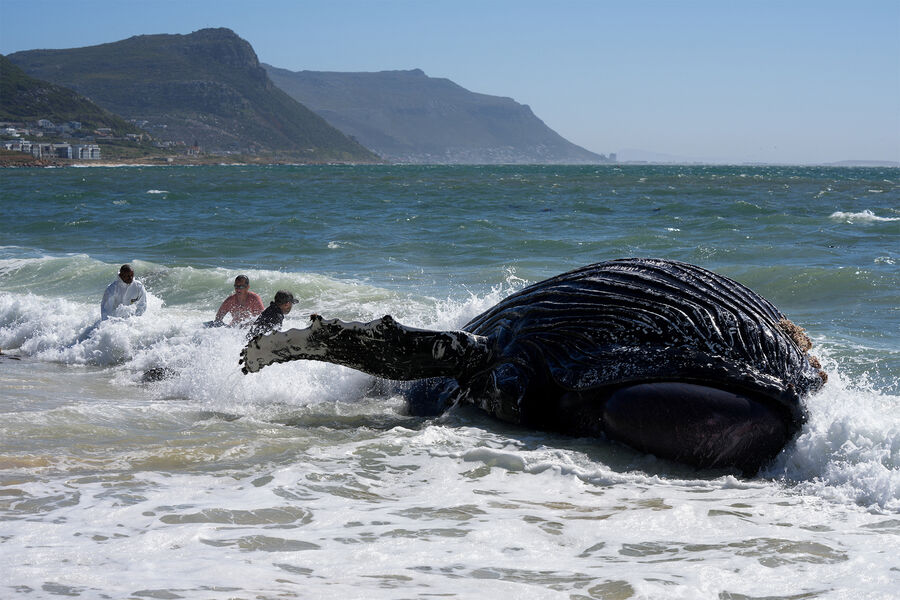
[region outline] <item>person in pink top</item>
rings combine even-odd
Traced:
[[[240,275],[235,278],[234,285],[235,292],[225,300],[217,311],[215,319],[211,322],[209,326],[220,326],[225,325],[224,319],[226,315],[231,315],[231,320],[228,325],[232,327],[244,326],[250,323],[265,309],[261,297],[256,293],[249,290],[249,278],[245,275]]]

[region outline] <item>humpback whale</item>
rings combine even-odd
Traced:
[[[807,416],[801,399],[821,388],[827,377],[809,351],[810,339],[769,301],[736,281],[694,265],[666,259],[630,258],[596,263],[539,282],[512,294],[456,331],[433,331],[404,326],[388,315],[367,323],[327,320],[312,314],[310,327],[254,337],[241,352],[242,372],[254,373],[268,365],[295,360],[315,360],[344,365],[400,384],[412,414],[436,414],[459,402],[471,403],[497,418],[521,426],[579,436],[596,436],[622,443],[642,452],[703,468],[734,467],[751,476],[777,455],[800,430]]]

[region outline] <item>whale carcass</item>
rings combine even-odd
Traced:
[[[800,429],[806,418],[801,398],[821,388],[827,377],[809,353],[810,339],[769,301],[737,282],[697,266],[671,260],[631,258],[595,263],[522,288],[456,331],[431,331],[404,326],[388,316],[366,323],[326,320],[314,314],[310,327],[260,336],[250,341],[240,355],[245,375],[271,364],[302,359],[341,364],[385,379],[412,382],[403,386],[412,413],[420,414],[468,401],[501,420],[528,427],[580,436],[602,436],[658,456],[702,467],[736,467],[750,475],[779,453]]]

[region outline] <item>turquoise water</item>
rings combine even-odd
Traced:
[[[8,575],[3,593],[124,597],[423,597],[429,594],[539,598],[785,597],[890,597],[896,584],[900,482],[900,170],[869,168],[612,166],[399,166],[139,167],[5,170],[0,177],[0,347],[10,358],[0,360],[0,514],[6,523],[0,569]],[[368,377],[333,365],[294,362],[245,377],[238,372],[239,332],[202,329],[242,271],[267,303],[277,289],[291,289],[300,300],[285,326],[302,327],[309,312],[355,321],[391,314],[413,326],[456,328],[516,289],[579,265],[626,256],[656,256],[692,262],[730,276],[761,293],[808,331],[831,379],[823,392],[806,401],[812,417],[801,435],[759,478],[747,481],[726,473],[698,473],[606,444],[515,430],[464,408],[433,421],[406,417],[399,398],[371,388]],[[97,325],[101,293],[123,262],[131,262],[151,295],[147,315],[130,321],[113,320]],[[162,382],[140,383],[144,370],[164,365],[175,374]],[[873,575],[860,584],[861,568]]]
[[[900,186],[897,169],[625,166],[581,167],[274,166],[259,167],[98,168],[6,171],[3,179],[4,201],[0,211],[0,258],[56,257],[52,265],[40,261],[40,274],[7,270],[0,280],[0,290],[41,292],[90,302],[118,263],[144,262],[144,279],[168,307],[212,303],[228,290],[218,270],[314,275],[356,284],[362,282],[393,293],[457,299],[469,293],[483,294],[514,276],[530,283],[587,263],[627,256],[658,256],[691,262],[727,274],[765,295],[817,336],[876,350],[875,366],[887,385],[898,370],[896,336],[900,314]]]

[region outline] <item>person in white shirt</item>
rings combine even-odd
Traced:
[[[134,278],[134,271],[130,265],[126,264],[121,266],[117,279],[106,288],[101,304],[101,321],[113,316],[131,316],[119,312],[118,307],[123,306],[129,307],[130,313],[136,316],[142,315],[145,311],[147,306],[147,299],[146,292],[142,283]]]

